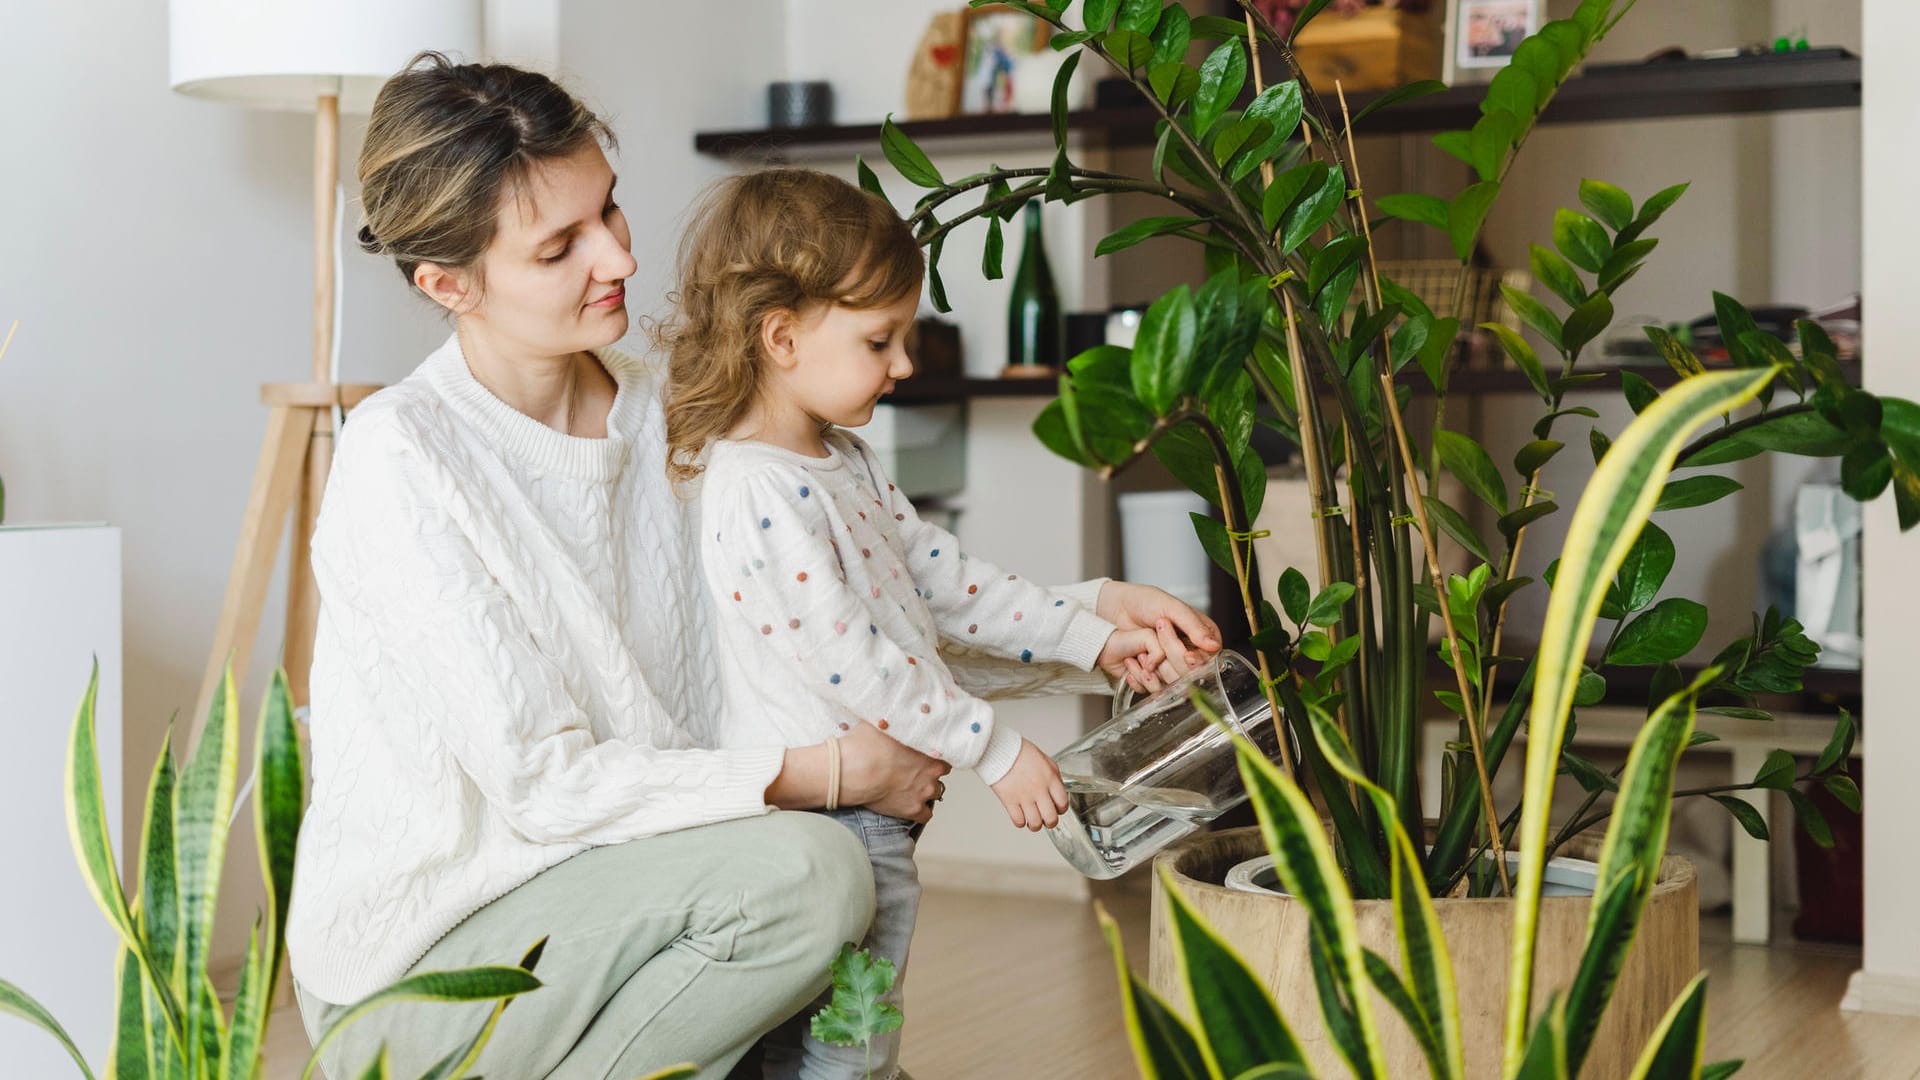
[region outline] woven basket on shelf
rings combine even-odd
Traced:
[[[1496,344],[1481,340],[1490,336],[1472,329],[1483,323],[1495,322],[1519,332],[1523,325],[1499,292],[1503,284],[1528,293],[1533,279],[1527,270],[1467,267],[1467,304],[1460,344],[1466,353],[1461,360],[1469,367],[1500,366],[1506,362]],[[1444,259],[1381,260],[1378,265],[1381,274],[1417,296],[1442,318],[1453,313],[1455,285],[1463,269],[1458,262]]]

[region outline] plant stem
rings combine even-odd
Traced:
[[[1688,457],[1720,442],[1765,423],[1788,416],[1816,411],[1814,406],[1808,403],[1798,403],[1775,409],[1765,410],[1704,434],[1686,445],[1676,456],[1676,462],[1685,462]]]
[[[1447,585],[1440,565],[1432,527],[1421,498],[1417,472],[1390,373],[1381,376],[1385,400],[1384,405],[1392,421],[1392,434],[1398,445],[1411,489],[1411,505],[1426,552],[1446,636],[1452,650],[1454,670],[1469,733],[1471,749],[1481,793],[1481,801],[1496,856],[1496,864],[1503,891],[1511,895],[1503,848],[1498,838],[1498,816],[1493,802],[1484,748],[1483,710],[1478,709],[1466,673],[1467,660],[1451,616]]]

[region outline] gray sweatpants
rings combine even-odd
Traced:
[[[802,1009],[829,983],[829,966],[843,942],[863,940],[874,910],[873,875],[866,850],[846,828],[816,813],[775,813],[590,850],[557,865],[479,910],[443,937],[407,973],[516,962],[536,939],[550,938],[534,974],[544,985],[508,1007],[473,1072],[506,1080],[628,1080],[680,1062],[698,1063],[702,1080],[724,1078],[754,1041]],[[385,1044],[390,1056],[390,1075],[417,1076],[478,1031],[491,1005],[401,1002],[356,1020],[329,1048],[321,1063],[334,1080],[358,1076]],[[299,992],[298,1001],[309,1036],[315,1039],[345,1008]]]

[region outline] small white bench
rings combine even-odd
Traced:
[[[1697,714],[1695,730],[1716,735],[1718,740],[1691,748],[1687,754],[1719,753],[1729,755],[1731,783],[1751,779],[1772,749],[1783,749],[1799,757],[1817,757],[1832,736],[1835,717],[1777,712],[1773,721],[1743,720],[1706,713]],[[1770,856],[1767,843],[1753,838],[1730,819],[1727,826],[1732,829],[1732,938],[1738,944],[1766,944],[1770,938],[1771,894]],[[1594,706],[1578,710],[1574,746],[1623,750],[1630,748],[1646,719],[1645,711],[1621,706]],[[1435,817],[1439,811],[1441,769],[1447,742],[1458,738],[1458,720],[1450,716],[1433,716],[1424,721],[1421,760],[1421,780],[1425,814]],[[1777,829],[1770,818],[1770,792],[1756,791],[1736,794],[1754,807],[1776,840],[1791,837],[1791,822]],[[1507,756],[1502,773],[1524,769],[1524,727]],[[1856,738],[1852,756],[1863,756],[1864,738]]]

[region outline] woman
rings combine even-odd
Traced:
[[[456,65],[429,53],[381,90],[359,163],[367,250],[393,256],[407,282],[452,314],[456,333],[406,380],[359,405],[343,433],[313,547],[323,604],[312,675],[314,791],[300,846],[288,942],[303,1017],[315,1037],[356,1000],[411,972],[512,962],[542,937],[541,988],[507,1011],[479,1066],[489,1077],[629,1077],[685,1060],[723,1077],[754,1041],[812,999],[841,943],[862,938],[874,904],[865,854],[844,827],[817,815],[767,812],[824,807],[832,782],[827,749],[707,750],[715,672],[688,511],[667,482],[657,369],[608,348],[629,330],[623,283],[636,267],[602,147],[613,139],[599,120],[545,76],[496,65]],[[402,1003],[369,1016],[328,1047],[329,1074],[354,1075],[386,1044],[395,1075],[415,1075],[471,1036],[485,1010]],[[925,823],[948,767],[859,724],[840,743],[838,802]],[[1172,660],[1157,674],[1170,679],[1218,639],[1212,624],[1156,589],[1092,581],[1060,591],[1121,627],[1159,626]],[[1027,690],[1034,670],[968,666],[971,690]],[[1105,689],[1061,677],[1049,689]]]

